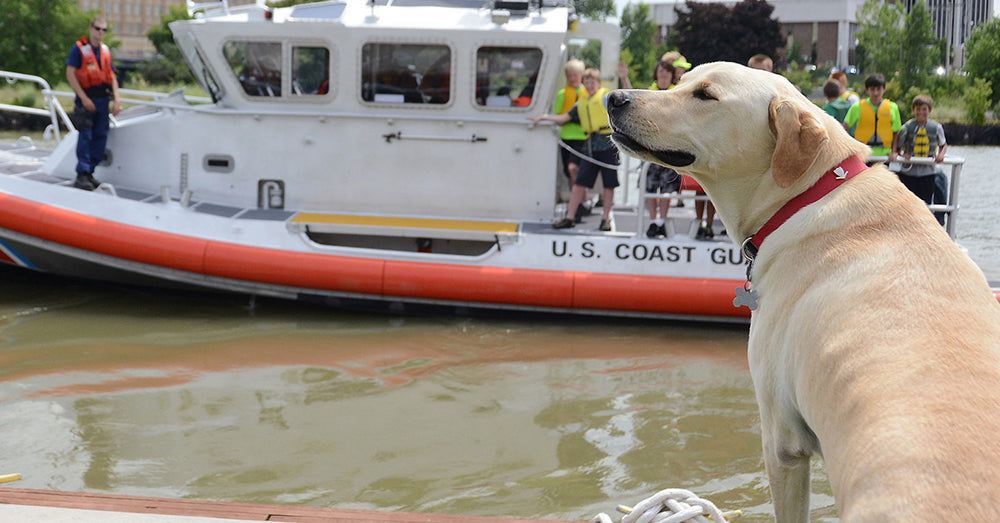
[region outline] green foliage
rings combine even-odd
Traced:
[[[616,15],[616,8],[614,0],[573,0],[573,5],[577,14],[583,18],[594,20],[603,21]]]
[[[190,19],[185,5],[174,5],[169,7],[168,13],[162,17],[159,25],[151,27],[147,34],[160,56],[154,59],[143,62],[136,68],[145,81],[154,84],[167,84],[181,82],[191,84],[194,80],[169,28],[169,23],[178,20]]]
[[[981,125],[985,123],[985,113],[990,107],[991,103],[992,87],[990,82],[982,78],[974,78],[973,85],[966,89],[962,95],[962,99],[965,106],[965,116],[969,123],[976,125]]]
[[[774,8],[764,0],[744,0],[730,7],[720,3],[705,3],[689,0],[685,3],[686,11],[675,8],[677,15],[672,42],[694,65],[714,61],[731,61],[745,64],[752,55],[765,54],[773,58],[777,55],[777,50],[785,46],[786,40],[778,21],[772,18]]]
[[[0,0],[0,54],[2,61],[1,69],[40,76],[52,83],[65,78],[65,61],[72,44],[81,37],[88,35],[88,24],[94,13],[89,14],[78,9],[74,0]],[[104,41],[111,45],[110,33]]]
[[[655,22],[651,18],[649,6],[643,3],[635,4],[629,3],[624,9],[620,20],[621,38],[621,49],[629,51],[630,61],[626,62],[629,66],[629,77],[634,86],[646,85],[653,76],[653,72],[660,55],[654,45],[654,41],[657,29]]]
[[[856,35],[858,42],[858,47],[864,49],[863,64],[859,52],[859,64],[868,73],[881,72],[888,78],[897,70],[903,53],[903,37],[906,14],[902,2],[890,4],[875,0],[867,0],[862,6],[858,15],[859,27]]]
[[[988,82],[994,87],[991,98],[992,104],[1000,104],[1000,18],[995,18],[988,23],[979,25],[973,32],[966,44],[966,58],[965,71],[975,78],[979,78]]]
[[[793,63],[792,67],[786,70],[781,71],[780,74],[790,81],[793,84],[805,95],[809,97],[817,88],[821,87],[823,82],[827,79],[826,73],[818,70],[808,71],[799,67],[797,63]]]
[[[932,19],[925,3],[919,1],[914,4],[906,18],[901,43],[904,50],[899,63],[900,81],[904,89],[926,86],[938,63],[938,57],[940,49],[939,41],[935,37]]]

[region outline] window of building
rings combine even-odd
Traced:
[[[324,47],[316,47],[294,46],[292,50],[292,86],[293,94],[300,95],[323,95],[330,94],[330,50]]]
[[[539,48],[505,47],[494,46],[478,48],[476,60],[476,103],[481,106],[492,107],[529,107],[534,99],[534,90],[542,60],[542,52]]]
[[[250,96],[261,96],[274,97],[281,96],[282,61],[281,44],[277,42],[231,41],[225,43],[223,47],[223,54],[245,93]]]
[[[451,83],[451,49],[444,45],[424,44],[367,43],[362,47],[362,69],[361,98],[367,102],[390,103],[404,103],[445,104],[450,101]]]

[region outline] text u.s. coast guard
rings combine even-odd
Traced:
[[[585,259],[600,258],[607,256],[612,256],[620,260],[628,260],[673,263],[691,263],[702,254],[707,255],[707,262],[719,265],[743,265],[746,261],[739,248],[733,245],[721,246],[706,246],[648,243],[632,243],[622,242],[614,244],[598,245],[590,241],[585,241],[577,243],[563,240],[553,240],[551,251],[554,257],[577,257]]]

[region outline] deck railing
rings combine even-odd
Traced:
[[[908,164],[949,166],[949,170],[943,173],[947,180],[948,189],[944,203],[936,203],[928,205],[929,211],[943,214],[945,218],[944,226],[950,237],[955,238],[955,225],[959,209],[958,198],[958,190],[961,173],[965,160],[961,157],[948,156],[939,164],[934,162],[933,158],[914,158],[907,160],[898,157],[893,163]],[[684,191],[669,193],[653,193],[645,192],[646,182],[646,162],[641,162],[638,167],[639,179],[638,184],[642,191],[640,201],[636,211],[640,218],[637,222],[636,234],[642,234],[648,225],[644,202],[651,199],[668,199],[698,201],[710,200],[708,196],[702,195],[697,195],[692,192]],[[888,158],[884,156],[871,156],[867,161],[888,163]],[[626,166],[625,179],[628,180],[628,171]],[[627,165],[628,161],[622,164]]]

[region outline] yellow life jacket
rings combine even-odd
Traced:
[[[584,131],[589,134],[596,132],[603,134],[611,134],[612,130],[610,126],[608,113],[603,104],[603,96],[608,93],[609,89],[602,87],[592,97],[585,90],[581,94],[577,110],[581,125]]]
[[[558,110],[557,114],[563,114],[569,111],[577,102],[580,92],[584,90],[581,86],[575,89],[567,85],[563,90],[563,101],[562,105]]]
[[[893,138],[891,105],[889,99],[883,99],[876,112],[872,105],[870,99],[865,99],[860,104],[859,121],[855,130],[854,137],[859,141],[868,145],[879,145],[872,142],[876,134],[881,140],[881,146],[888,148],[892,147]]]
[[[852,95],[856,96],[860,96],[857,93],[852,90],[848,89],[847,88],[839,97],[839,99],[844,100],[848,100]]]
[[[913,156],[918,157],[933,157],[937,154],[938,146],[938,123],[932,120],[928,120],[925,125],[920,125],[914,120],[910,120],[904,126],[906,134],[901,147],[904,153],[909,153]]]

